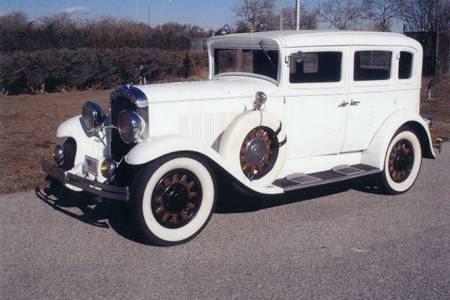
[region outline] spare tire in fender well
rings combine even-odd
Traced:
[[[281,121],[271,112],[253,110],[244,112],[238,116],[233,121],[224,132],[219,145],[219,154],[227,161],[234,171],[243,173],[247,179],[260,186],[268,186],[274,181],[284,165],[286,154],[286,148],[287,136],[284,130]]]

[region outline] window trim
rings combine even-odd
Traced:
[[[397,74],[396,79],[400,82],[408,82],[414,79],[414,72],[416,65],[416,57],[417,53],[416,53],[410,49],[400,48],[402,49],[398,49],[397,56],[398,54],[397,70]],[[400,78],[400,64],[401,54],[402,52],[406,52],[412,55],[411,68],[410,72],[410,76],[407,78]]]
[[[393,75],[396,70],[396,66],[397,62],[396,59],[397,47],[383,46],[350,46],[349,61],[349,75],[348,75],[350,86],[353,88],[376,87],[381,86],[385,87],[387,85],[391,86],[394,84],[396,76]],[[354,70],[355,66],[354,63],[355,53],[359,51],[383,51],[392,52],[391,61],[391,66],[390,79],[384,80],[357,81],[354,80]]]
[[[346,59],[346,51],[349,50],[344,47],[330,47],[319,47],[297,48],[290,48],[290,51],[285,54],[289,57],[292,54],[301,51],[306,54],[307,53],[315,53],[332,52],[336,52],[341,54],[341,66],[340,79],[339,81],[325,82],[300,82],[296,83],[290,81],[290,62],[286,63],[287,67],[286,68],[286,80],[288,85],[290,89],[303,88],[306,86],[317,87],[324,88],[324,85],[329,86],[326,88],[334,89],[332,88],[341,87],[346,81],[346,73],[347,73],[345,61]]]
[[[352,58],[353,62],[352,77],[352,81],[355,82],[384,82],[391,81],[393,78],[393,70],[396,69],[395,66],[394,61],[395,53],[394,49],[388,50],[371,49],[367,50],[362,50],[358,49],[358,50],[353,51],[353,55]],[[389,73],[389,77],[385,79],[377,79],[357,80],[356,77],[356,66],[355,64],[356,60],[356,56],[358,52],[386,52],[391,54],[390,57]]]
[[[255,73],[243,72],[227,72],[217,73],[216,75],[216,70],[215,51],[218,50],[262,50],[259,48],[260,49],[234,48],[227,49],[221,48],[212,48],[212,62],[213,60],[212,67],[213,77],[211,78],[215,78],[227,76],[247,76],[267,79],[267,80],[272,82],[276,82],[277,85],[279,85],[281,77],[282,67],[281,63],[282,65],[283,59],[282,61],[283,54],[281,50],[279,49],[269,49],[272,51],[278,51],[278,56],[277,77],[276,79],[265,75]]]

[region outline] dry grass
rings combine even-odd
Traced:
[[[50,158],[52,150],[57,140],[55,136],[56,129],[61,122],[75,115],[80,114],[82,104],[88,99],[96,99],[106,103],[110,93],[109,89],[101,91],[94,91],[59,93],[36,95],[27,95],[0,97],[0,163],[1,167],[0,172],[0,194],[33,189],[37,186],[43,184],[45,176],[40,167],[41,157]]]
[[[95,99],[106,105],[110,90],[96,91],[92,91],[59,93],[39,95],[27,95],[0,97],[0,163],[1,167],[0,172],[0,194],[29,190],[43,184],[45,176],[41,170],[40,163],[42,157],[50,158],[52,150],[57,141],[55,137],[56,129],[60,123],[68,118],[80,113],[82,104],[88,99]],[[450,136],[450,76],[441,80],[434,90],[433,100],[426,100],[426,89],[424,89],[422,103],[422,115],[427,116],[432,114],[439,134],[448,140]],[[424,79],[425,88],[428,81]]]
[[[442,77],[432,91],[432,98],[428,100],[427,93],[427,86],[429,78],[424,79],[422,92],[421,113],[424,116],[432,116],[434,125],[438,132],[439,136],[444,137],[445,141],[450,141],[450,74]]]

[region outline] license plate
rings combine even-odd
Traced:
[[[89,174],[93,175],[97,177],[98,175],[98,160],[94,158],[87,156],[85,156],[85,163],[84,168],[85,166],[85,172]]]

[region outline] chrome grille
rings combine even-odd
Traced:
[[[133,86],[125,86],[118,89],[112,93],[110,100],[111,124],[116,127],[118,126],[118,116],[122,110],[132,110],[136,112],[147,122],[148,120],[148,107],[147,99],[142,91]],[[114,129],[111,133],[110,146],[111,157],[116,160],[122,159],[136,144],[126,144],[121,138],[118,130]]]

